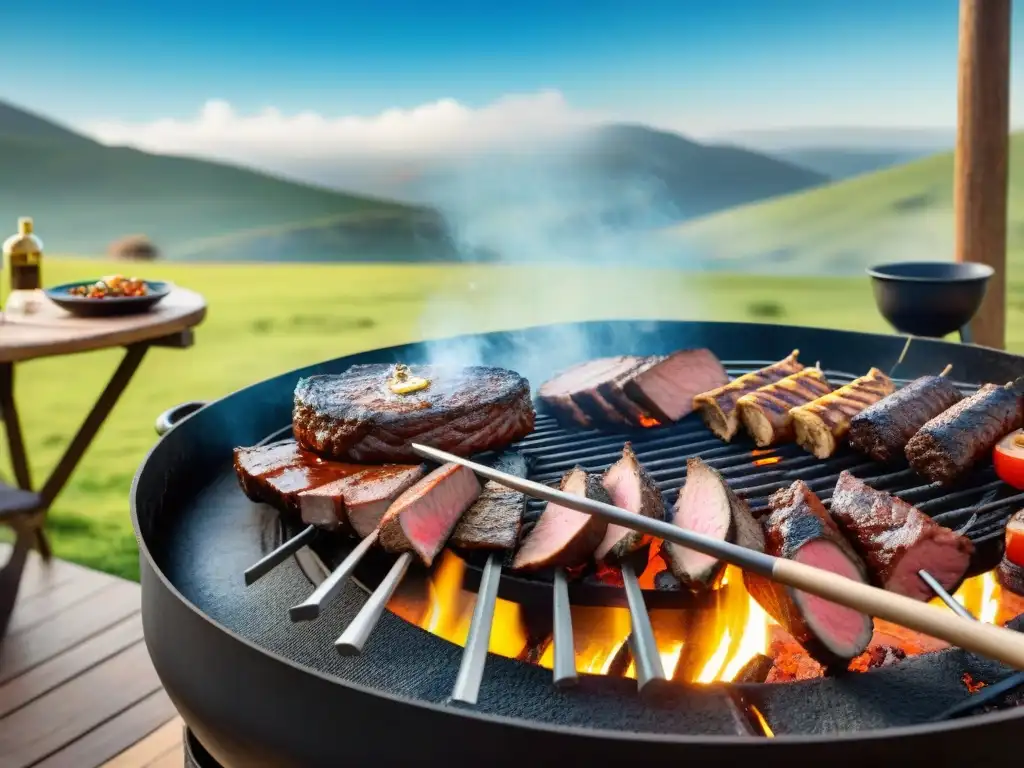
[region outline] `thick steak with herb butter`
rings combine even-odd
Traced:
[[[502,448],[528,435],[533,430],[535,417],[528,380],[510,370],[491,367],[398,366],[382,364],[354,365],[341,375],[318,375],[300,379],[294,391],[293,430],[300,446],[329,458],[360,462],[419,461],[410,444],[417,442],[462,456]]]

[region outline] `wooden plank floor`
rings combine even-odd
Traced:
[[[47,567],[34,552],[29,560],[8,631],[0,641],[0,768],[95,768],[106,765],[121,768],[177,768],[183,765],[182,725],[153,668],[143,640],[140,585],[55,559]],[[0,543],[0,564],[9,557],[10,547]]]

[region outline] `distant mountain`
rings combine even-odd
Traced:
[[[148,235],[169,259],[202,254],[204,258],[376,260],[450,258],[451,246],[435,213],[424,209],[285,180],[246,168],[188,158],[156,155],[124,147],[107,147],[61,126],[7,104],[0,104],[0,234],[15,231],[18,216],[32,216],[49,253],[102,254],[111,241],[130,232]],[[244,254],[233,247],[219,252],[216,244],[246,232],[270,232],[280,228],[293,233],[282,253],[279,234],[272,249],[257,237],[248,237],[249,248]],[[383,240],[365,236],[367,231],[378,231],[381,216],[395,223],[395,231]],[[334,238],[314,237],[309,223],[329,220]]]
[[[815,147],[787,150],[780,150],[770,153],[776,157],[822,174],[834,180],[849,178],[902,164],[932,154],[932,151],[903,149],[889,150],[864,150],[836,147]]]

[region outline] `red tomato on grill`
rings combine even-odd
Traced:
[[[1006,559],[1017,566],[1024,567],[1024,510],[1020,510],[1012,516],[1007,525],[1006,534],[1006,542],[1005,555]]]
[[[1019,490],[1024,490],[1024,430],[1018,429],[1002,438],[993,450],[993,462],[996,473],[1001,480]]]

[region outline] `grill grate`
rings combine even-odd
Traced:
[[[879,465],[844,446],[830,460],[820,461],[793,444],[759,451],[746,436],[727,445],[710,433],[695,414],[667,427],[611,433],[563,428],[550,416],[539,415],[534,433],[511,449],[523,452],[530,461],[530,480],[556,486],[563,473],[578,464],[589,472],[602,472],[620,457],[624,441],[629,440],[642,464],[656,481],[668,505],[673,504],[685,479],[687,457],[699,456],[716,469],[758,515],[765,512],[769,495],[798,479],[805,481],[828,506],[839,473],[846,469],[876,489],[886,490],[917,506],[945,526],[961,529],[977,546],[999,538],[1015,505],[1024,504],[1024,493],[1015,494],[996,478],[991,466],[980,467],[951,489],[925,483],[905,464]],[[676,584],[659,582],[657,590],[641,592],[633,564],[622,567],[622,584],[608,583],[587,572],[570,581],[562,569],[549,574],[502,575],[503,559],[499,554],[465,553],[465,560],[478,579],[478,597],[453,696],[453,702],[474,705],[482,678],[496,598],[499,594],[522,601],[523,588],[553,605],[554,684],[567,686],[577,680],[569,603],[627,604],[633,626],[627,648],[637,664],[639,691],[666,679],[652,634],[648,608],[663,604],[678,606],[686,597]],[[335,644],[342,654],[358,654],[412,561],[408,552],[395,559],[389,572]],[[372,536],[356,545],[307,600],[290,610],[292,621],[314,620],[352,574],[374,541]],[[321,537],[311,526],[298,533],[245,572],[246,583],[251,584],[289,556]],[[739,361],[725,364],[732,378],[767,365],[770,361]],[[528,500],[523,533],[536,522],[545,502]],[[838,386],[852,381],[857,375],[826,369],[827,378]],[[740,732],[751,733],[749,716],[737,708],[738,722],[746,723]],[[976,390],[976,385],[956,383],[965,394]],[[484,464],[495,458],[493,453],[475,457]],[[893,379],[899,387],[909,380]],[[281,431],[266,440],[280,439]]]

